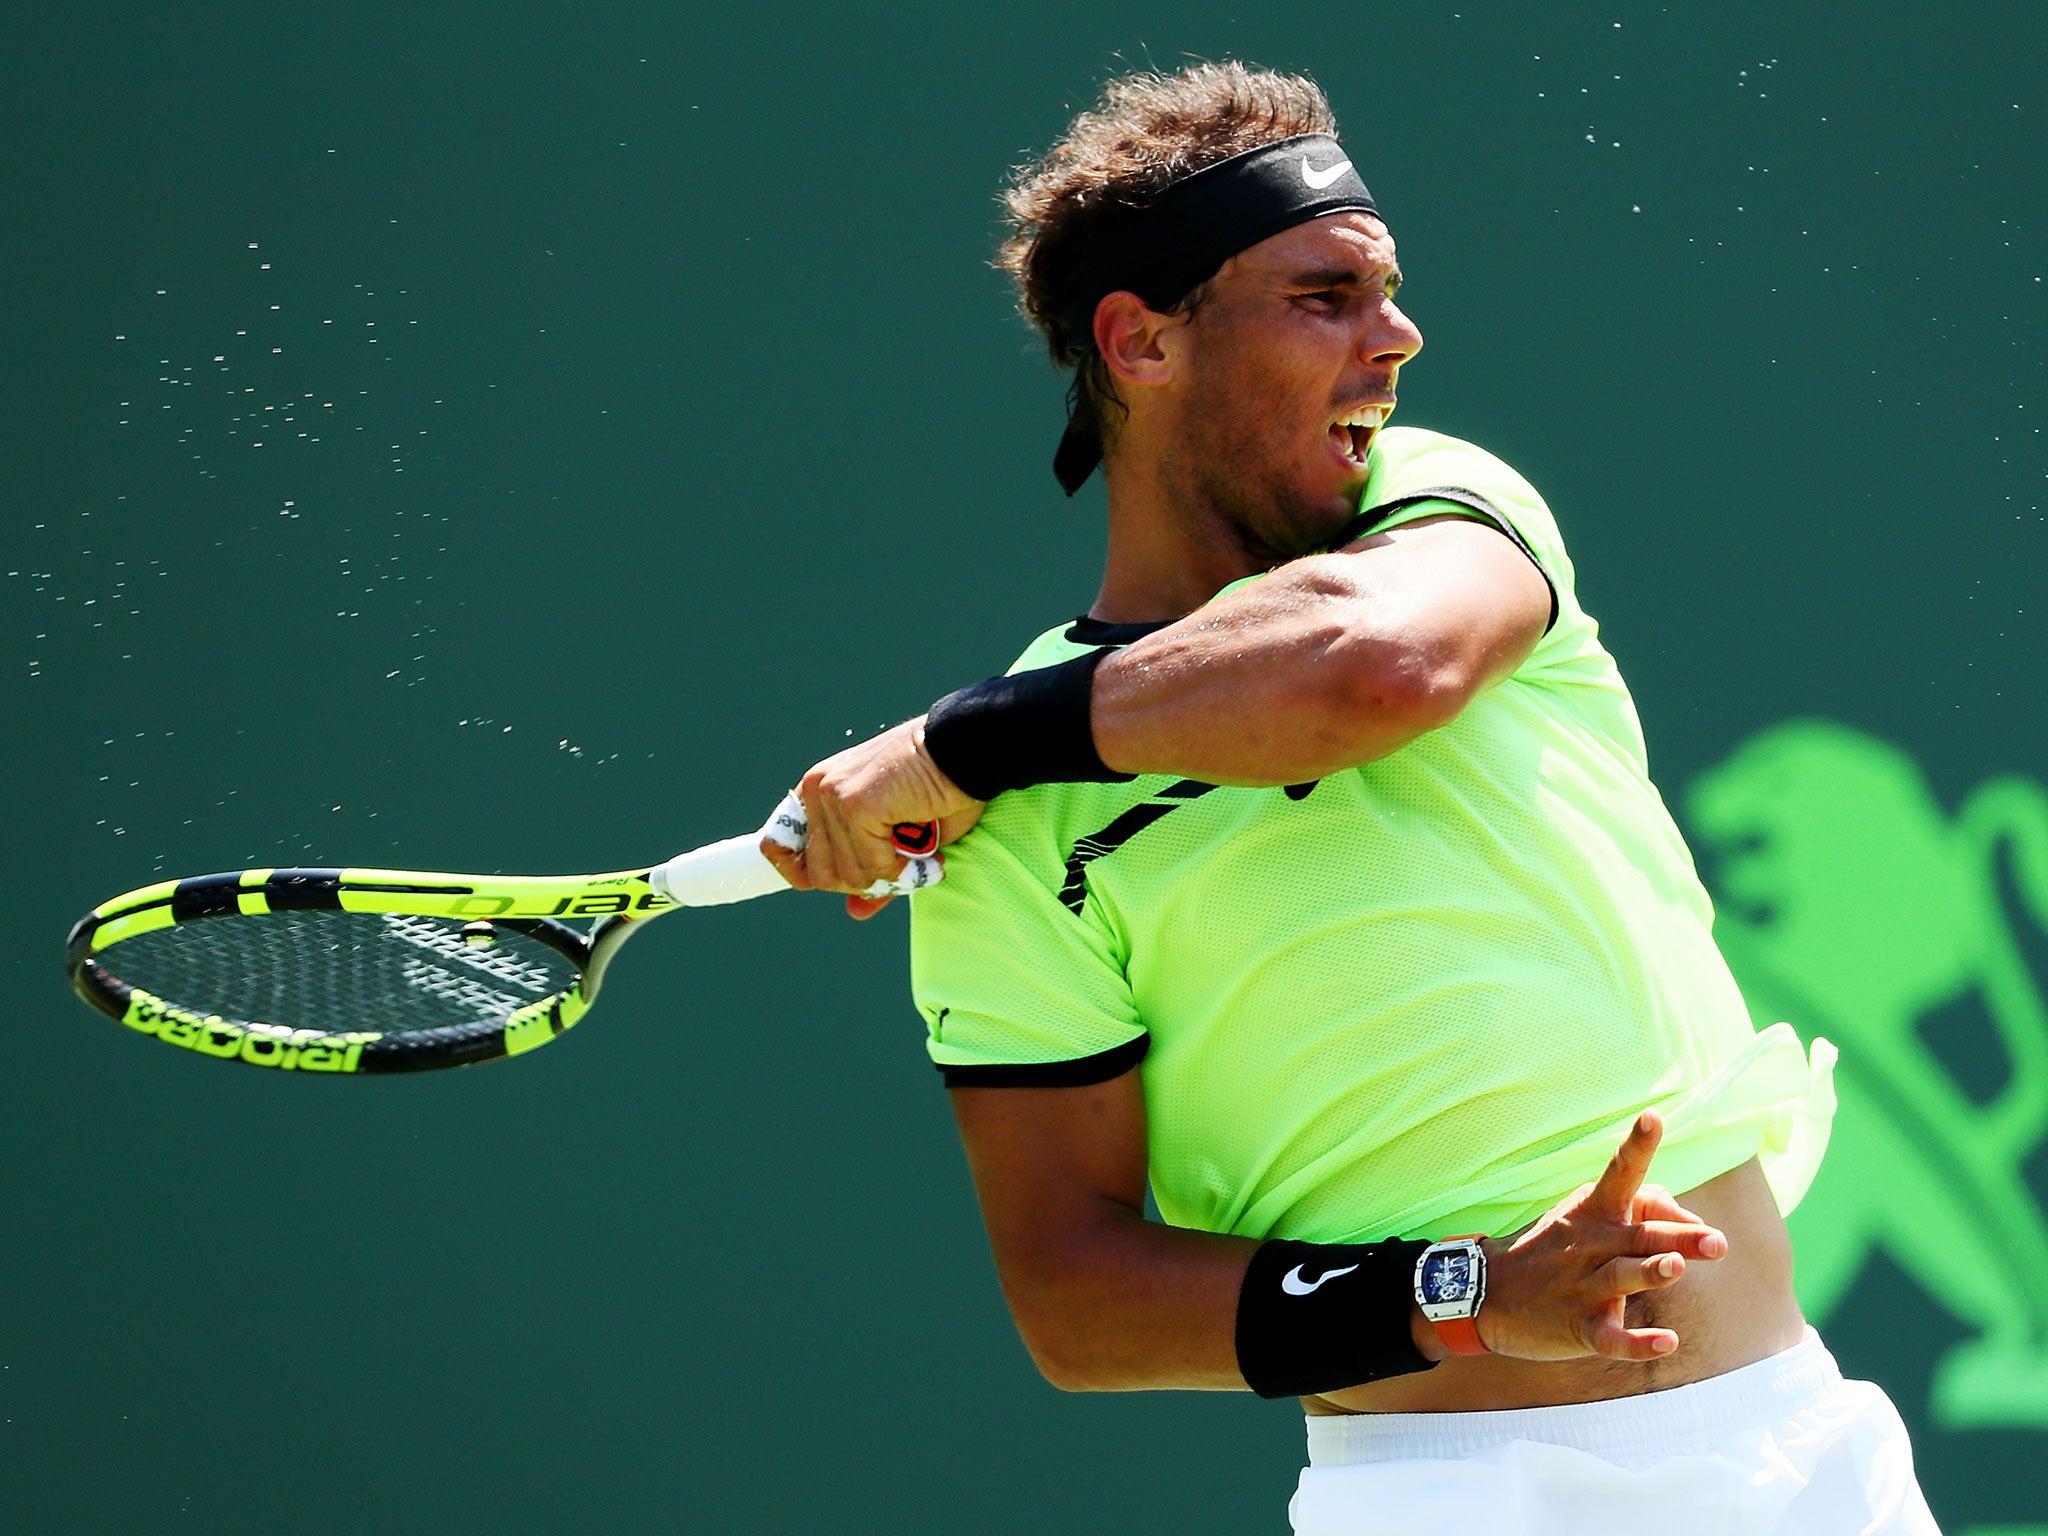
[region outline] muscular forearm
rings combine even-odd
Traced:
[[[1455,717],[1475,694],[1509,676],[1533,650],[1550,617],[1550,590],[1535,566],[1498,531],[1447,516],[1376,534],[1349,553],[1296,559],[1115,653],[1098,654],[961,689],[934,705],[929,714],[818,763],[798,786],[810,818],[811,846],[802,857],[764,848],[795,885],[859,892],[902,867],[889,835],[894,823],[940,820],[947,840],[965,830],[984,801],[1029,785],[1159,773],[1224,785],[1259,786],[1300,783],[1378,759]]]
[[[1239,1289],[1256,1241],[1166,1227],[1111,1201],[1099,1216],[1062,1234],[1061,1240],[998,1257],[1007,1301],[1028,1350],[1046,1379],[1065,1390],[1245,1389],[1232,1342]]]
[[[1095,748],[1108,768],[1127,773],[1170,773],[1214,783],[1255,786],[1299,782],[1378,759],[1455,717],[1476,693],[1506,677],[1530,654],[1550,618],[1550,590],[1538,569],[1499,532],[1458,517],[1428,518],[1367,540],[1353,551],[1292,561],[1104,660],[1094,679],[1089,713]]]
[[[1459,636],[1439,636],[1396,594],[1372,591],[1371,571],[1355,558],[1334,556],[1298,561],[1105,659],[1095,674],[1089,714],[1096,748],[1106,766],[1125,773],[1168,773],[1212,783],[1261,786],[1305,781],[1383,757],[1456,715],[1484,673],[1485,658]]]
[[[1098,1216],[1066,1233],[1061,1242],[1036,1244],[1001,1265],[1006,1295],[1027,1348],[1046,1379],[1065,1390],[1246,1390],[1236,1346],[1241,1290],[1258,1241],[1161,1225],[1114,1201],[1105,1201]],[[1410,1305],[1404,1320],[1410,1337],[1424,1358],[1439,1359],[1444,1350],[1418,1308]]]

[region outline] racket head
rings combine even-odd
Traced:
[[[89,1004],[129,1028],[204,1056],[296,1072],[375,1074],[461,1066],[533,1050],[571,1027],[591,1005],[610,955],[642,922],[672,905],[636,871],[594,876],[522,878],[343,868],[290,868],[232,871],[146,886],[98,906],[72,929],[66,957],[72,985]],[[572,925],[572,918],[595,919],[587,932]]]

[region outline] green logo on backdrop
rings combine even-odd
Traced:
[[[1948,1352],[1936,1368],[1928,1411],[1944,1429],[2048,1428],[2048,1218],[2022,1167],[2048,1130],[2048,1007],[2023,950],[2022,934],[2048,933],[2048,793],[2030,780],[1997,777],[1976,787],[1952,817],[1941,809],[1911,758],[1880,740],[1832,723],[1796,720],[1764,731],[1689,786],[1689,827],[1715,875],[1716,935],[1760,1024],[1783,1019],[1840,1044],[1839,1109],[1828,1156],[1811,1191],[1792,1219],[1802,1306],[1823,1324],[1879,1249],[1973,1334]],[[2002,1083],[1973,1097],[1944,1062],[1967,1056],[2004,1062]],[[1978,1037],[1928,1044],[1931,1029],[1973,1029]]]

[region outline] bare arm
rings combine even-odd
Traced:
[[[1550,613],[1550,588],[1529,559],[1495,528],[1448,514],[1371,536],[1341,553],[1296,560],[1109,657],[1096,672],[1091,713],[1097,751],[1117,772],[1170,773],[1214,783],[1263,786],[1303,781],[1378,759],[1455,717],[1476,694],[1513,673],[1540,639]]]
[[[1089,714],[1096,750],[1118,772],[1171,774],[1217,784],[1259,786],[1297,783],[1378,759],[1455,717],[1476,694],[1514,672],[1540,639],[1550,613],[1550,588],[1528,558],[1496,528],[1448,514],[1370,536],[1339,553],[1295,560],[1107,658],[1095,673]],[[798,786],[810,816],[811,846],[800,856],[766,844],[763,850],[796,886],[856,892],[901,870],[888,830],[897,822],[941,821],[948,843],[969,829],[981,809],[931,761],[915,719],[814,765]],[[864,917],[885,904],[850,896],[849,909]]]
[[[1145,1220],[1145,1110],[1136,1070],[1106,1083],[1078,1088],[959,1088],[950,1093],[1007,1301],[1026,1347],[1048,1381],[1069,1391],[1146,1388],[1245,1389],[1235,1361],[1233,1334],[1237,1294],[1256,1241],[1165,1227]]]
[[[1085,1088],[962,1088],[950,1093],[1005,1294],[1027,1348],[1047,1380],[1067,1390],[1244,1389],[1233,1343],[1238,1295],[1256,1240],[1167,1227],[1144,1219],[1145,1113],[1138,1072]],[[1621,1318],[1625,1295],[1672,1283],[1691,1258],[1717,1258],[1726,1241],[1643,1180],[1662,1127],[1647,1115],[1616,1155],[1600,1182],[1575,1192],[1515,1242],[1489,1242],[1489,1300],[1480,1313],[1482,1336],[1494,1350],[1525,1358],[1563,1358],[1598,1353],[1626,1360],[1667,1354],[1678,1340],[1665,1329],[1626,1329]],[[1407,1324],[1419,1349],[1432,1359],[1445,1353],[1418,1309],[1411,1306]]]

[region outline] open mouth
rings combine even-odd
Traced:
[[[1355,468],[1363,471],[1374,436],[1385,423],[1393,408],[1392,401],[1358,407],[1338,418],[1328,427],[1328,435],[1333,449]]]

